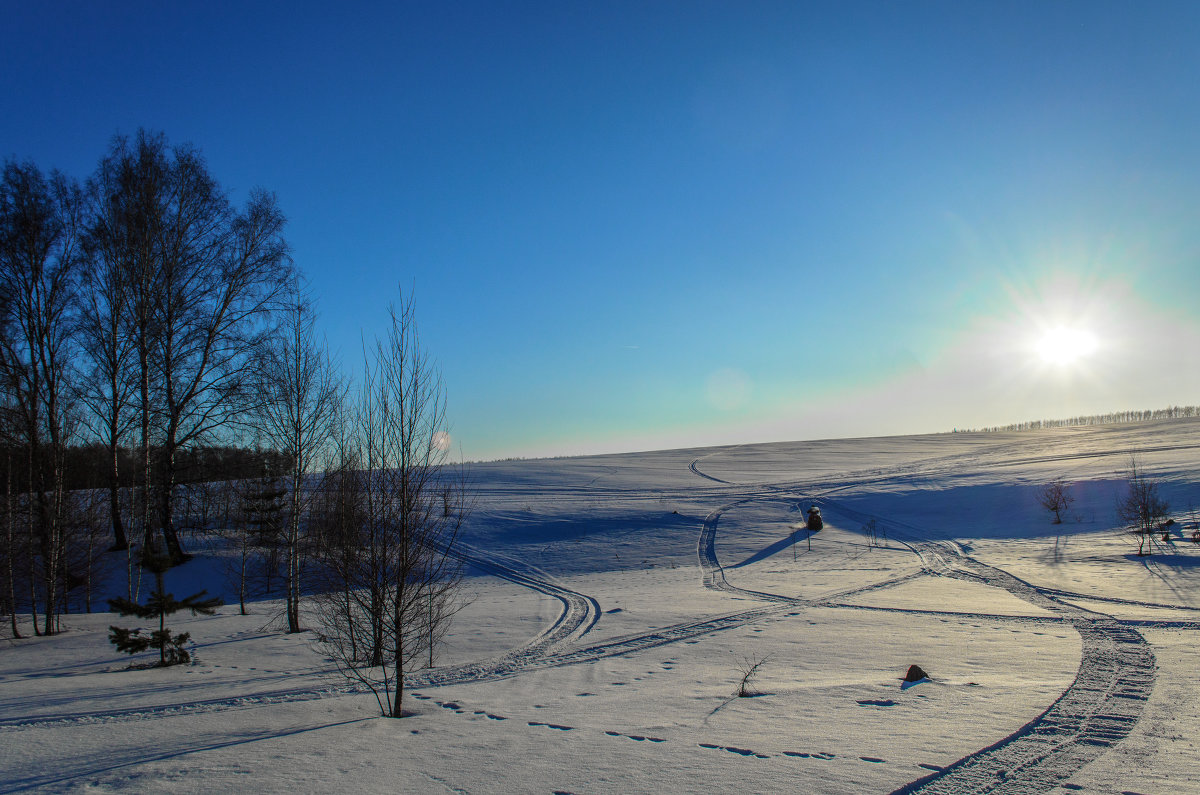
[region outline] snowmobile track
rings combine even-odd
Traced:
[[[523,572],[504,564],[493,558],[487,558],[477,551],[460,544],[457,549],[451,550],[450,554],[466,564],[493,575],[553,597],[562,603],[564,609],[553,625],[541,633],[522,648],[548,649],[556,644],[584,636],[595,626],[600,616],[599,604],[594,598],[571,590],[531,573]]]
[[[725,485],[731,485],[729,481],[723,480],[707,474],[701,471],[697,466],[701,459],[697,458],[690,463],[689,467],[692,472],[698,476],[717,483]]]
[[[1046,792],[1059,786],[1085,765],[1102,755],[1108,748],[1125,738],[1137,723],[1155,683],[1155,658],[1144,638],[1132,629],[1101,620],[1074,624],[1083,639],[1083,652],[1075,680],[1049,709],[1011,735],[939,771],[895,791],[893,795],[920,793],[959,795],[967,793],[1019,793]]]
[[[970,793],[1009,793],[1013,795],[1048,791],[1062,784],[1083,767],[1129,735],[1140,718],[1155,684],[1156,660],[1145,638],[1130,623],[1061,600],[1086,596],[1043,589],[966,555],[956,543],[923,540],[919,527],[904,526],[911,535],[906,544],[921,556],[925,574],[953,577],[1005,590],[1018,598],[1054,613],[1060,621],[1069,622],[1082,638],[1081,659],[1073,682],[1047,710],[1012,734],[944,768],[894,791],[892,795],[919,793],[966,795]],[[709,514],[697,545],[705,586],[758,598],[796,603],[800,600],[741,589],[728,583],[715,551],[716,528],[722,512],[762,497],[746,497]],[[860,520],[866,515],[848,511]]]

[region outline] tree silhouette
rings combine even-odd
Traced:
[[[1038,500],[1043,507],[1054,514],[1054,524],[1062,524],[1061,513],[1067,510],[1074,501],[1074,497],[1070,491],[1070,485],[1061,478],[1058,478],[1046,484],[1038,491]]]
[[[1150,554],[1155,544],[1156,533],[1160,532],[1169,511],[1169,503],[1159,495],[1159,481],[1147,473],[1138,457],[1134,455],[1130,457],[1126,476],[1128,488],[1127,494],[1119,499],[1117,505],[1117,516],[1138,539],[1138,557]]]

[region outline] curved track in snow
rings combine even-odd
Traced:
[[[703,472],[698,467],[700,459],[699,458],[692,461],[689,466],[690,471],[702,478],[721,484],[728,484],[731,482],[720,479]]]
[[[1073,682],[1048,709],[1012,734],[942,769],[895,791],[893,795],[916,793],[963,795],[970,793],[1028,793],[1049,791],[1066,782],[1077,771],[1129,735],[1140,718],[1155,684],[1156,660],[1143,636],[1128,622],[1066,602],[1062,598],[1088,599],[1087,595],[1037,587],[1002,570],[970,558],[954,543],[922,540],[919,529],[905,526],[902,531],[912,535],[905,543],[922,557],[923,574],[952,577],[995,587],[1053,613],[1058,620],[1071,624],[1082,638],[1081,660]],[[715,552],[715,532],[721,512],[756,499],[752,497],[731,503],[709,516],[699,539],[699,553],[705,586],[762,598],[787,599],[742,589],[728,583]],[[697,469],[698,459],[691,464],[692,471],[709,478]],[[865,518],[860,512],[845,510],[845,514]],[[825,508],[841,508],[824,499]],[[912,474],[922,469],[919,465],[907,468]]]
[[[531,667],[548,657],[556,647],[579,640],[595,626],[600,616],[599,604],[594,598],[561,586],[546,574],[528,566],[521,570],[512,565],[507,565],[496,556],[486,556],[481,552],[461,545],[450,553],[464,564],[557,599],[562,605],[562,611],[552,625],[524,644],[496,659],[417,671],[405,675],[405,689],[440,686],[507,677]]]
[[[460,544],[451,554],[463,563],[498,577],[553,597],[562,604],[562,612],[552,625],[526,644],[523,648],[543,652],[558,644],[580,639],[594,627],[600,616],[599,604],[594,598],[567,588],[557,583],[548,574],[527,566],[524,571],[502,562],[496,556],[486,557],[483,553]]]
[[[1142,635],[1126,622],[1066,602],[998,568],[988,566],[960,553],[954,545],[932,542],[917,545],[923,558],[930,557],[943,575],[996,587],[1067,620],[1082,637],[1081,659],[1073,682],[1047,710],[1011,735],[939,771],[895,792],[958,795],[965,793],[1017,793],[1044,792],[1063,784],[1077,771],[1128,735],[1140,718],[1154,686],[1156,672],[1155,657]]]

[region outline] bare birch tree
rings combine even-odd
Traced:
[[[6,426],[3,440],[5,447],[5,495],[4,506],[5,542],[4,558],[5,570],[5,599],[10,617],[10,630],[13,638],[21,638],[18,620],[19,602],[17,594],[19,585],[18,576],[23,576],[31,572],[32,565],[18,568],[17,561],[22,551],[16,531],[15,502],[13,490],[13,472],[12,437]],[[5,427],[8,423],[7,410],[3,416]]]
[[[80,341],[86,363],[80,391],[81,401],[88,409],[90,429],[108,451],[108,487],[109,519],[113,537],[112,550],[126,550],[129,545],[122,514],[120,492],[121,483],[120,452],[124,440],[137,424],[134,402],[138,390],[134,367],[136,352],[136,336],[131,330],[129,275],[126,271],[126,254],[118,236],[103,231],[116,221],[103,211],[104,186],[95,179],[88,185],[95,205],[101,209],[85,241],[89,262],[84,285],[80,326]]]
[[[73,353],[73,313],[77,306],[83,202],[80,187],[57,171],[47,178],[36,165],[6,163],[0,187],[0,324],[5,328],[0,337],[0,374],[16,408],[18,438],[25,449],[29,489],[26,512],[31,549],[36,538],[44,611],[43,633],[56,633],[58,614],[64,599],[65,501],[64,481],[66,452],[73,428],[70,415],[69,377]]]
[[[139,471],[134,514],[141,536],[141,557],[147,559],[156,553],[150,488],[152,483],[155,410],[158,401],[155,359],[157,349],[156,292],[158,288],[157,242],[163,235],[165,218],[162,209],[168,189],[170,167],[164,138],[141,131],[135,141],[116,135],[89,184],[95,210],[87,242],[94,261],[104,261],[104,267],[112,271],[114,298],[123,312],[126,341],[132,349],[132,363],[121,381],[136,383],[134,409],[139,437]]]
[[[158,522],[169,558],[175,563],[186,559],[174,525],[175,459],[180,450],[228,424],[247,409],[249,362],[264,333],[265,321],[290,278],[291,267],[282,231],[285,222],[272,194],[255,190],[242,211],[235,210],[196,150],[188,145],[168,147],[164,135],[140,131],[135,141],[117,136],[93,180],[99,188],[98,219],[92,238],[95,248],[110,253],[124,277],[125,303],[136,365],[143,474],[141,515],[145,555],[154,554],[149,486],[157,481]],[[156,478],[153,469],[152,446],[162,451]]]
[[[255,384],[260,400],[256,423],[257,430],[272,448],[285,453],[290,460],[288,507],[284,538],[286,553],[286,609],[288,633],[301,632],[299,613],[302,574],[306,546],[302,542],[302,530],[310,499],[304,481],[332,434],[332,423],[345,396],[343,381],[325,347],[317,342],[314,329],[315,313],[312,302],[296,281],[291,288],[278,331],[259,359]]]
[[[385,716],[402,716],[404,677],[439,633],[429,622],[444,624],[453,612],[450,608],[461,577],[461,565],[451,553],[464,517],[461,493],[450,493],[457,506],[444,501],[449,476],[444,385],[420,344],[412,302],[410,298],[391,310],[391,323],[386,340],[378,340],[367,362],[354,418],[354,455],[362,470],[354,494],[361,520],[356,537],[324,560],[347,587],[324,593],[318,613],[326,646],[345,674],[370,686]]]

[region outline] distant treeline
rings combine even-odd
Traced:
[[[221,445],[188,447],[175,453],[175,483],[180,484],[247,479],[267,475],[277,476],[291,471],[293,461],[290,455],[276,451]],[[66,490],[105,488],[109,486],[113,465],[113,454],[107,446],[99,442],[67,447],[64,452],[65,461],[62,467],[62,480]],[[12,491],[17,494],[30,491],[30,456],[28,448],[0,445],[0,465],[7,469]],[[144,474],[139,450],[124,446],[117,448],[117,469],[122,487],[143,486]],[[151,449],[152,466],[156,472],[161,466],[163,449],[156,447]],[[48,477],[51,473],[47,470],[43,475]],[[41,466],[48,467],[44,459]]]
[[[1166,408],[1150,410],[1130,410],[1058,419],[1033,420],[1001,426],[992,426],[975,429],[954,428],[953,433],[1019,431],[1067,427],[1101,425],[1166,419],[1185,418],[1200,416],[1200,406],[1172,406]]]

